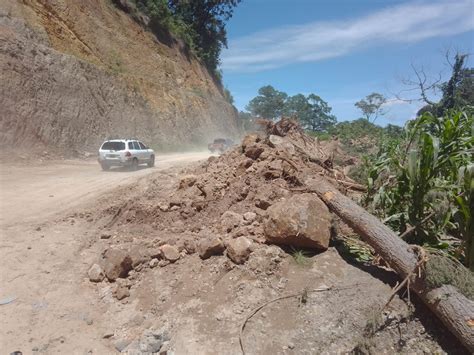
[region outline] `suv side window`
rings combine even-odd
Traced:
[[[138,142],[138,143],[140,147],[140,149],[144,150],[148,149],[142,142]]]
[[[134,143],[130,141],[129,143],[128,141],[128,149],[130,150],[134,150],[135,149],[133,144]]]
[[[139,146],[138,142],[134,141],[133,143],[135,151],[136,150],[140,150],[140,146]]]

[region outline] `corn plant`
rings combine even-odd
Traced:
[[[472,183],[473,179],[472,168],[474,161],[474,121],[472,113],[460,112],[449,112],[443,117],[435,117],[427,113],[406,125],[404,139],[394,147],[383,147],[377,158],[373,160],[368,173],[368,192],[365,202],[391,227],[401,233],[411,226],[417,227],[408,237],[408,242],[440,248],[451,247],[440,238],[448,234],[463,239],[463,250],[459,257],[464,257],[467,264],[472,265],[474,256],[472,237]],[[428,216],[433,216],[423,224],[418,224]],[[451,253],[456,249],[450,248]]]

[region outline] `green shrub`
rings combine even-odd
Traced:
[[[409,242],[448,250],[463,260],[470,268],[474,269],[472,213],[473,209],[474,143],[474,120],[471,112],[450,111],[443,117],[435,117],[428,113],[408,123],[405,129],[404,136],[399,143],[384,145],[375,158],[370,161],[367,180],[368,192],[365,203],[396,231],[402,233],[410,226],[415,226],[427,217],[432,216],[422,225],[417,227],[408,238]],[[453,245],[448,244],[439,238],[446,234],[451,234],[463,240],[463,250],[461,251]]]

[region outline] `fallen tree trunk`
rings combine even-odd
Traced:
[[[433,289],[425,281],[422,274],[420,278],[418,274],[419,259],[412,247],[386,226],[377,218],[369,213],[350,199],[342,194],[334,187],[320,178],[311,178],[306,181],[306,185],[310,191],[315,193],[325,202],[327,206],[355,231],[359,234],[361,238],[375,250],[391,267],[402,279],[412,276],[410,284],[410,288],[415,291],[424,302],[432,311],[472,354],[474,352],[474,301],[470,300],[462,294],[454,287],[450,285],[446,285]]]

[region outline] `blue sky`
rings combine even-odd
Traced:
[[[298,93],[308,94],[312,92],[320,96],[330,104],[339,121],[355,119],[361,116],[353,103],[373,92],[380,92],[390,99],[386,107],[387,113],[378,123],[403,125],[406,120],[412,118],[422,104],[418,102],[407,103],[396,98],[396,93],[407,99],[415,98],[410,92],[399,93],[408,87],[401,81],[414,77],[411,65],[424,69],[429,78],[436,78],[440,72],[444,78],[449,77],[450,69],[445,59],[446,50],[473,53],[467,65],[474,66],[474,0],[401,1],[386,0],[243,0],[236,9],[233,17],[227,25],[229,47],[222,54],[222,68],[224,75],[224,82],[233,95],[237,108],[243,110],[248,101],[254,97],[261,86],[269,84],[291,95]]]

